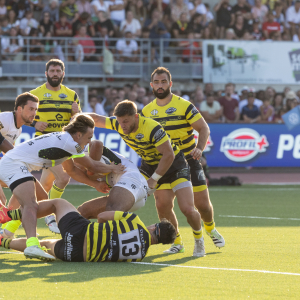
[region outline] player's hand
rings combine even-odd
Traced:
[[[106,183],[107,182],[101,181],[97,184],[96,189],[99,192],[105,193],[109,193],[110,189]]]
[[[113,167],[112,172],[116,174],[124,174],[126,169],[124,165],[121,164],[115,165],[114,161],[113,163],[112,161],[110,165]]]
[[[202,151],[198,148],[194,148],[190,153],[190,154],[193,158],[195,160],[199,160],[202,156]]]
[[[74,101],[72,104],[72,116],[75,115],[75,114],[80,112],[78,104]]]
[[[46,122],[37,122],[34,127],[35,127],[37,131],[43,132],[48,126],[48,123]]]
[[[157,181],[155,181],[151,176],[147,181],[149,189],[154,189],[156,187],[157,183]]]

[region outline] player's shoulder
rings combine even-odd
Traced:
[[[10,111],[6,112],[1,112],[0,115],[0,121],[1,121],[0,125],[0,129],[4,128],[4,126],[8,126],[11,122],[13,119],[13,112],[9,112]]]
[[[143,115],[147,117],[151,115],[151,113],[155,108],[156,107],[156,103],[155,99],[152,101],[143,108],[142,111]]]
[[[161,126],[158,122],[150,118],[144,116],[140,116],[141,119],[142,117],[142,126],[146,129],[151,131],[154,128],[159,125],[160,126]]]
[[[76,93],[76,92],[70,88],[66,86],[61,84],[61,90],[71,95],[77,94]]]
[[[46,85],[46,83],[44,83],[44,84],[30,91],[31,94],[36,95],[40,94],[46,91],[47,90]]]
[[[191,102],[177,95],[174,95],[173,93],[172,104],[173,104],[177,107],[175,108],[187,108],[191,105],[194,105]]]

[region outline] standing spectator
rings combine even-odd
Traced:
[[[7,8],[5,4],[6,2],[6,0],[0,0],[0,18],[1,18],[7,14]]]
[[[271,32],[277,31],[275,32],[280,32],[280,24],[274,21],[274,16],[272,12],[270,10],[267,15],[267,21],[263,23],[263,33],[266,39],[268,39]]]
[[[260,23],[263,23],[265,21],[265,17],[268,12],[268,10],[267,6],[262,4],[262,0],[255,0],[255,5],[256,6],[252,7],[251,12],[254,19],[259,19]]]
[[[98,15],[98,21],[94,24],[95,33],[97,37],[102,36],[101,31],[102,28],[107,28],[107,33],[109,38],[110,37],[114,36],[114,28],[111,20],[109,19],[108,18],[107,12],[103,11],[99,11],[97,17]]]
[[[68,22],[67,17],[66,15],[62,13],[59,19],[59,21],[55,23],[54,28],[55,36],[60,37],[68,37],[72,36],[72,27],[70,23]]]
[[[236,15],[235,19],[235,23],[232,28],[233,28],[234,31],[237,38],[241,39],[245,33],[247,30],[248,32],[248,26],[244,19],[243,14],[241,12],[237,12]]]
[[[251,92],[249,92],[248,95],[248,103],[247,105],[243,107],[241,114],[241,120],[242,120],[246,123],[256,123],[260,121],[261,119],[260,110],[254,103],[255,97],[255,93]]]
[[[131,11],[127,11],[126,15],[126,19],[121,22],[120,29],[123,35],[125,33],[123,32],[129,31],[132,33],[133,37],[140,37],[141,35],[141,26],[140,22],[136,19],[133,18],[133,12]]]
[[[125,20],[125,8],[124,1],[122,0],[112,0],[108,1],[109,4],[110,18],[113,22],[116,27],[119,27],[121,23],[121,22]]]
[[[50,0],[49,3],[49,5],[45,6],[42,12],[43,15],[46,12],[50,13],[50,18],[54,23],[59,21],[59,4],[58,0]]]
[[[17,20],[15,11],[11,9],[11,10],[8,11],[8,24],[9,28],[16,28],[17,32],[18,34],[19,32],[19,30],[20,22],[21,21]]]
[[[201,37],[201,33],[203,29],[203,21],[202,23],[203,18],[201,14],[197,13],[195,13],[191,19],[191,20],[188,25],[187,31],[190,31],[194,32],[194,35],[196,39],[202,38]]]
[[[43,19],[40,21],[39,28],[40,31],[45,37],[48,32],[50,32],[52,36],[54,32],[54,28],[53,23],[50,18],[50,13],[48,12],[44,12]]]
[[[219,102],[214,100],[214,95],[212,92],[208,92],[206,96],[206,100],[201,102],[200,107],[200,112],[204,118],[206,122],[211,123],[216,123],[220,122],[220,118],[222,115],[222,109]]]
[[[296,0],[295,3],[295,5],[293,5],[288,8],[286,12],[286,25],[289,29],[290,27],[291,35],[294,38],[295,33],[297,36],[299,33],[300,15],[300,0]]]
[[[205,18],[205,23],[206,21],[206,15],[207,11],[206,7],[202,2],[202,0],[193,0],[195,1],[190,1],[188,4],[188,6],[191,18],[195,13],[198,13],[204,16]]]
[[[87,34],[90,36],[95,36],[95,30],[93,25],[91,21],[90,20],[90,16],[87,12],[83,12],[79,17],[72,25],[72,32],[74,37],[77,33],[78,35],[78,29],[80,25],[82,25],[86,26],[87,30]]]
[[[60,7],[60,11],[66,15],[69,22],[72,24],[79,18],[79,15],[76,3],[75,4],[75,0],[63,0]]]
[[[37,29],[39,25],[37,21],[34,19],[33,18],[33,14],[31,10],[27,11],[26,10],[25,16],[20,22],[20,26],[21,34],[24,36],[30,35],[29,34],[32,28]]]
[[[184,1],[185,0],[176,0],[174,4],[171,7],[171,16],[172,22],[175,22],[179,20],[179,19],[183,12],[184,13],[186,14],[187,20],[188,21],[190,20],[190,16],[188,7]]]
[[[78,30],[78,34],[73,37],[77,40],[78,40],[78,44],[82,46],[83,47],[84,57],[84,61],[97,61],[95,54],[96,50],[94,42],[88,34],[87,36],[87,29],[86,25],[84,25],[80,24]]]
[[[270,99],[266,98],[263,101],[263,105],[261,105],[259,109],[260,109],[261,119],[262,121],[267,122],[272,122],[274,114],[274,109],[272,105],[269,103],[271,103]]]
[[[220,0],[220,1],[214,8],[215,13],[216,12],[217,32],[216,31],[217,38],[223,39],[225,36],[225,29],[226,29],[230,26],[231,20],[231,14],[232,8],[229,4],[229,0]]]
[[[87,14],[92,15],[93,11],[92,12],[92,7],[89,1],[90,0],[78,0],[76,3],[79,15],[80,15],[84,12],[89,13]]]
[[[116,48],[118,52],[119,58],[120,61],[124,61],[126,62],[131,61],[131,62],[139,60],[137,55],[138,51],[138,46],[137,42],[133,39],[132,33],[129,31],[124,33],[124,39],[119,39],[116,44]]]
[[[231,97],[234,91],[233,88],[233,84],[228,82],[225,86],[225,96],[221,98],[218,100],[223,109],[223,115],[225,119],[225,122],[230,123],[237,122],[239,119],[239,111],[238,107],[239,105],[237,100]]]
[[[188,27],[187,13],[183,13],[180,15],[180,19],[179,19],[173,23],[171,30],[171,34],[172,38],[176,38],[177,39],[182,38],[186,38],[187,37]],[[193,32],[191,29],[190,32]]]
[[[93,10],[93,14],[91,15],[96,16],[98,16],[98,12],[101,11],[107,12],[108,14],[109,10],[109,5],[108,1],[100,0],[93,0],[91,3],[92,8]]]

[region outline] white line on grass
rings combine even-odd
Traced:
[[[232,271],[251,272],[265,273],[272,274],[291,275],[296,276],[300,276],[300,273],[296,273],[280,272],[263,270],[259,270],[241,269],[221,268],[208,267],[194,266],[188,266],[176,265],[166,264],[156,263],[138,262],[134,262],[132,263],[137,264],[154,265],[161,266],[185,268],[202,269],[215,270],[228,271]]]
[[[238,218],[242,218],[259,219],[264,219],[281,220],[291,220],[300,221],[300,219],[298,218],[287,218],[271,217],[267,217],[251,216],[245,216],[229,215],[219,215],[219,217],[223,217]]]

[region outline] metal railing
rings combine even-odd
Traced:
[[[120,39],[110,38],[106,40],[102,38],[91,38],[95,45],[84,45],[90,39],[82,38],[59,38],[55,37],[51,38],[39,37],[6,37],[2,36],[1,39],[2,48],[0,62],[2,57],[2,76],[9,77],[19,77],[23,78],[44,76],[45,68],[45,63],[51,58],[58,58],[63,60],[65,64],[67,78],[114,78],[118,79],[131,78],[149,80],[149,76],[156,67],[162,65],[168,68],[172,74],[173,78],[185,80],[202,79],[202,52],[200,40],[173,39],[135,39],[134,42],[128,41],[132,46],[133,50],[136,46],[138,50],[131,54],[129,50],[130,46],[122,52],[119,50],[124,47],[125,39]]]

